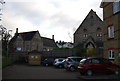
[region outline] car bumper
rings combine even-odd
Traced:
[[[79,67],[77,68],[80,73],[83,73],[87,70],[85,68],[77,66]]]

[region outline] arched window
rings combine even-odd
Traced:
[[[101,31],[101,27],[100,29],[98,26],[97,31]]]
[[[86,45],[86,48],[95,48],[94,44],[90,42]]]
[[[84,32],[87,32],[87,29],[83,29]]]

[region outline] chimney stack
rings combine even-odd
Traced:
[[[16,33],[18,33],[18,28],[16,28]]]
[[[16,28],[16,31],[15,36],[19,35],[18,34],[18,28]]]
[[[54,35],[52,35],[52,39],[54,40]]]

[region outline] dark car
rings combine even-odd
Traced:
[[[64,66],[65,58],[56,58],[54,61],[53,65],[56,67],[61,68],[65,67]]]
[[[74,71],[78,69],[77,68],[81,59],[84,59],[81,57],[73,56],[71,57],[67,57],[64,64],[64,68],[69,71],[70,69],[70,71]]]
[[[54,59],[52,58],[46,58],[43,62],[42,60],[42,65],[47,66],[52,66],[54,61]]]
[[[104,74],[102,73],[107,74],[114,73],[118,75],[119,73],[120,66],[117,65],[112,63],[110,60],[104,58],[96,57],[88,57],[90,58],[83,59],[81,60],[79,66],[78,65],[78,70],[80,73],[81,74],[85,74],[90,76],[94,74],[95,73],[101,73]]]

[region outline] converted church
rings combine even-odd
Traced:
[[[103,28],[103,22],[98,16],[95,11],[94,12],[91,8],[91,10],[83,21],[77,29],[74,34],[74,48],[103,48],[103,32],[102,34]]]

